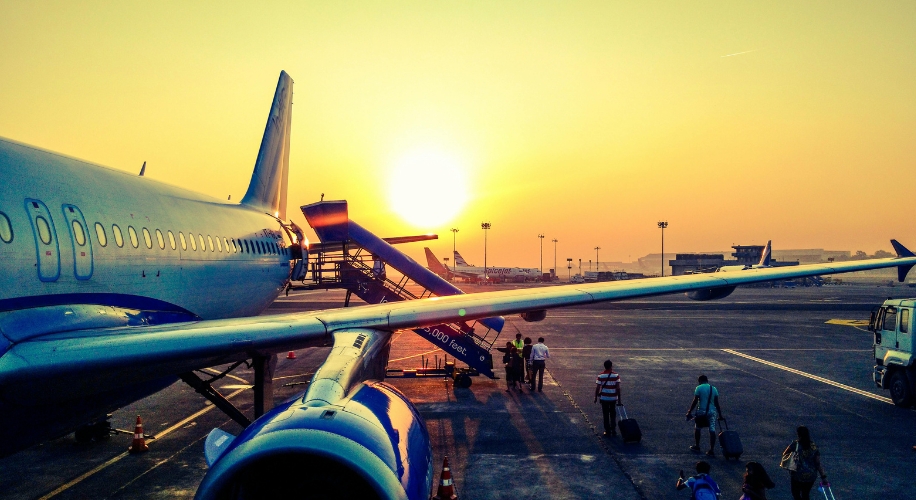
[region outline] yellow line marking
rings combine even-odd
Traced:
[[[869,326],[869,320],[845,319],[831,319],[827,321],[826,320],[825,324],[833,324],[847,326]]]
[[[729,349],[722,349],[722,351],[776,368],[805,377],[851,392],[870,398],[890,404],[894,402],[889,398],[877,395],[821,377],[794,369],[789,367],[751,356],[740,352]]]
[[[227,377],[238,381],[243,383],[244,384],[248,384],[250,383],[246,380],[240,377],[230,374],[226,374]],[[220,371],[212,368],[205,368],[204,371],[218,375],[223,374]]]
[[[123,453],[105,462],[41,497],[37,500],[46,500],[58,495],[117,462],[129,455],[128,451]],[[156,440],[160,439],[186,424],[190,421],[206,413],[215,408],[215,406],[208,406],[186,418],[172,426],[156,434]],[[226,396],[226,400],[232,398],[247,389],[240,389]]]

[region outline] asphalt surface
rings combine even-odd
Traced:
[[[867,320],[870,309],[888,297],[916,296],[916,289],[856,285],[799,289],[740,289],[722,302],[696,303],[681,295],[550,311],[546,320],[533,324],[509,317],[501,341],[513,337],[516,331],[533,338],[544,336],[551,352],[543,393],[507,392],[504,381],[475,377],[470,389],[456,389],[443,378],[388,379],[414,402],[427,423],[437,464],[448,454],[460,499],[563,498],[660,499],[690,498],[688,492],[673,490],[679,469],[690,473],[696,461],[707,457],[690,451],[693,426],[684,419],[699,374],[706,374],[720,392],[723,409],[731,428],[740,432],[745,451],[740,461],[726,461],[718,448],[710,463],[725,498],[738,498],[745,461],[760,461],[777,484],[769,499],[790,498],[788,475],[777,467],[781,452],[793,438],[796,425],[808,425],[820,450],[837,498],[907,498],[916,494],[910,472],[916,459],[915,412],[894,407],[872,381],[871,334],[845,320]],[[131,436],[121,435],[81,446],[69,435],[0,460],[0,498],[190,498],[206,472],[202,439],[215,426],[236,434],[241,429],[181,382],[119,411],[112,416],[113,426],[132,431],[137,413],[143,416],[146,433],[155,435],[146,454],[125,455]],[[644,435],[640,445],[601,437],[601,408],[593,403],[594,379],[605,359],[612,359],[622,379],[623,400],[630,416],[638,420]],[[327,354],[328,347],[297,351],[297,360],[281,359],[277,369],[277,400],[293,396],[308,387],[305,383]],[[393,339],[390,368],[411,368],[443,362],[442,353],[411,332],[399,332]],[[278,300],[267,313],[341,306],[343,292],[295,292]],[[216,386],[250,415],[252,371],[240,368]],[[489,290],[494,287],[464,287],[470,291]]]

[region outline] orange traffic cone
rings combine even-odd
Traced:
[[[447,455],[444,459],[443,468],[441,476],[441,481],[437,491],[437,493],[433,500],[457,500],[458,498],[456,494],[451,475],[448,459]]]
[[[149,447],[145,442],[143,429],[141,417],[138,414],[137,418],[133,441],[128,451],[131,453],[138,453],[148,451]]]
[[[287,357],[287,359],[296,359],[296,355],[294,351],[289,351]]]

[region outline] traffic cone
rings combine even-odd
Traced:
[[[286,359],[291,359],[289,360],[296,359],[296,355],[294,351],[289,351]]]
[[[145,442],[143,429],[141,417],[138,414],[137,418],[133,441],[128,451],[131,453],[138,453],[148,451],[149,447]]]
[[[441,475],[441,481],[437,491],[437,493],[433,500],[457,500],[458,498],[455,491],[452,479],[448,460],[448,456],[444,457],[443,469]]]

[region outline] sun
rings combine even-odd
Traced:
[[[467,175],[462,165],[454,156],[436,149],[418,149],[409,152],[401,157],[394,163],[389,182],[389,197],[392,210],[409,223],[420,228],[432,228],[440,226],[454,219],[464,207],[468,200]]]

